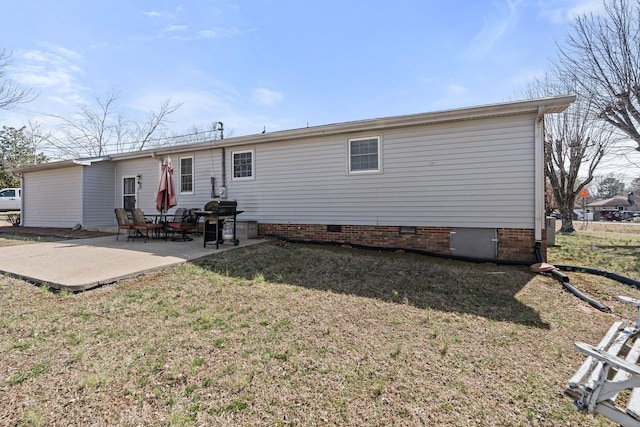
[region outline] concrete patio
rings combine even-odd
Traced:
[[[203,237],[196,237],[191,241],[176,241],[157,239],[150,239],[145,244],[144,239],[134,239],[127,241],[126,237],[120,236],[120,241],[114,236],[35,243],[12,246],[0,247],[0,272],[60,290],[82,291],[158,269],[234,249],[265,242],[257,239],[242,240],[238,247],[227,241],[216,250],[215,242],[208,242],[207,247],[203,247]]]

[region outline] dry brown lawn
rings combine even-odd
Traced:
[[[399,425],[556,426],[610,425],[605,418],[576,412],[563,392],[565,383],[583,359],[572,347],[575,340],[597,343],[613,321],[629,313],[615,299],[620,294],[640,297],[639,291],[606,279],[576,275],[575,284],[613,309],[611,314],[600,312],[563,290],[553,278],[533,274],[525,267],[466,263],[402,253],[381,253],[342,248],[272,242],[239,249],[80,294],[57,293],[5,276],[0,281],[0,425],[193,426],[228,425]]]

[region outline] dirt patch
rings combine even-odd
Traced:
[[[74,230],[70,228],[33,227],[16,227],[8,225],[0,225],[0,236],[4,237],[11,236],[23,236],[31,237],[35,236],[46,237],[55,237],[63,239],[74,239],[106,236],[113,235],[113,233],[104,232],[84,229]]]

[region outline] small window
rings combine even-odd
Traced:
[[[232,178],[235,180],[250,179],[254,179],[255,173],[254,150],[248,151],[232,152],[233,168],[233,174]]]
[[[193,181],[194,183],[193,175],[194,171],[193,164],[193,157],[181,157],[180,160],[180,193],[193,193]]]
[[[1,192],[0,193],[0,197],[15,197],[15,190],[11,189],[7,190],[5,190]]]
[[[349,157],[349,173],[376,172],[380,171],[380,137],[372,137],[374,138],[358,139],[352,139],[348,141]]]

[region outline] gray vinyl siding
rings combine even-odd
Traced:
[[[193,194],[178,194],[177,199],[178,207],[193,208],[202,209],[206,203],[212,199],[210,178],[215,176],[215,186],[217,195],[223,183],[222,177],[221,148],[213,148],[211,149],[185,153],[175,156],[174,162],[177,162],[179,157],[188,156],[193,156],[194,160],[193,166],[194,180]],[[174,183],[177,190],[179,185],[176,167],[176,172],[174,175]]]
[[[136,206],[149,214],[155,214],[155,199],[158,186],[161,169],[161,159],[154,159],[151,156],[137,159],[121,161],[117,163],[115,174],[115,207],[123,207],[123,177],[136,177],[140,175],[139,183],[136,184]],[[111,212],[113,216],[113,206]]]
[[[83,168],[83,199],[82,203],[83,207],[83,218],[82,225],[85,227],[111,225],[115,225],[114,206],[114,200],[115,188],[114,184],[115,170],[115,165],[111,162],[98,162]]]
[[[238,200],[239,208],[245,211],[242,218],[267,223],[389,225],[511,228],[534,228],[534,115],[479,120],[359,134],[284,143],[265,144],[241,149],[255,149],[255,181],[234,181],[229,178],[229,197]],[[381,136],[382,159],[382,173],[348,175],[347,138]],[[228,148],[226,164],[230,164],[231,152]]]
[[[71,228],[82,221],[82,204],[81,200],[82,190],[82,165],[54,170],[29,172],[23,176],[23,187],[24,209],[22,215],[23,225],[35,227],[42,226]]]
[[[214,149],[177,153],[170,156],[174,168],[173,181],[176,194],[177,207],[194,208],[203,208],[205,203],[212,199],[211,192],[210,177],[216,177],[216,193],[222,184],[221,165],[221,149],[215,147]],[[122,191],[123,178],[141,175],[141,185],[137,186],[137,206],[148,214],[157,214],[155,203],[160,178],[162,158],[146,157],[142,158],[117,162],[117,169],[115,181],[115,206],[119,207],[123,206]],[[179,194],[179,157],[190,157],[194,157],[194,179],[193,194]],[[169,211],[173,212],[175,208]]]
[[[140,176],[136,189],[136,205],[149,214],[155,213],[155,201],[162,161],[169,155],[175,168],[174,179],[178,207],[200,208],[212,198],[210,179],[216,177],[216,195],[226,181],[227,197],[238,201],[238,209],[245,211],[239,219],[278,224],[324,224],[396,226],[425,226],[461,228],[535,228],[536,202],[541,203],[540,191],[543,187],[541,168],[536,170],[534,146],[537,114],[543,109],[550,114],[563,111],[576,98],[568,96],[350,122],[244,136],[180,146],[170,146],[130,153],[121,153],[94,159],[79,159],[80,165],[71,160],[23,168],[23,225],[73,227],[77,223],[91,226],[114,225],[113,207],[123,207],[122,192],[123,178]],[[379,138],[381,166],[377,173],[349,174],[349,138]],[[233,151],[254,152],[254,178],[233,180]],[[181,156],[192,156],[194,160],[193,194],[179,194],[179,166]],[[223,162],[226,166],[226,180],[223,175]]]

